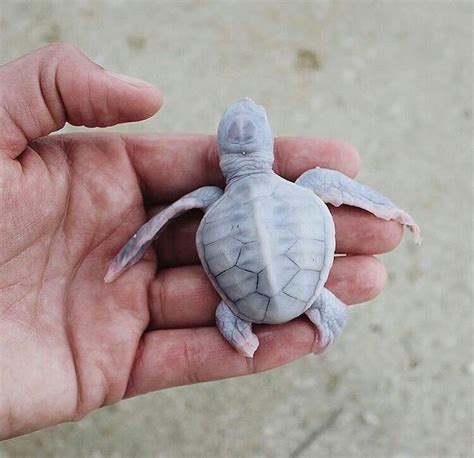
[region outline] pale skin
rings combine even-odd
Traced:
[[[253,360],[241,356],[232,349],[215,328],[215,312],[219,299],[199,263],[194,238],[201,214],[193,211],[170,224],[142,260],[110,284],[102,281],[110,263],[125,241],[153,214],[186,193],[203,185],[224,185],[219,166],[214,135],[151,134],[139,135],[91,133],[70,135],[49,135],[68,122],[77,126],[102,127],[149,118],[160,108],[162,101],[160,90],[143,82],[122,80],[89,61],[80,51],[69,45],[52,45],[0,67],[0,379],[0,438],[12,437],[66,421],[77,420],[95,409],[130,397],[168,387],[251,374],[283,365],[312,352],[316,330],[305,316],[284,325],[254,326],[261,345]],[[336,259],[326,286],[348,305],[368,301],[382,291],[386,276],[383,264],[371,255],[393,250],[402,238],[402,227],[398,222],[381,220],[363,210],[344,206],[331,209],[336,225],[336,252],[352,255]],[[274,170],[291,181],[312,167],[334,168],[354,178],[361,163],[356,149],[342,141],[299,137],[276,139]]]

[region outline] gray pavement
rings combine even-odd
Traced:
[[[61,1],[0,1],[0,58],[3,63],[51,41],[63,40],[76,43],[92,58],[110,70],[140,76],[162,87],[166,102],[160,114],[143,124],[122,126],[119,130],[213,132],[223,107],[243,95],[251,96],[267,107],[276,136],[303,134],[343,138],[358,146],[364,161],[360,179],[385,192],[415,216],[424,231],[424,245],[416,249],[407,236],[397,251],[383,257],[389,268],[388,286],[381,297],[351,312],[349,328],[334,348],[321,357],[308,357],[286,367],[254,377],[169,390],[129,400],[90,415],[79,423],[63,425],[0,443],[0,457],[121,457],[136,456],[185,457],[288,457],[297,454],[304,457],[472,457],[473,405],[472,218],[473,214],[472,41],[472,2],[380,2],[243,2]]]

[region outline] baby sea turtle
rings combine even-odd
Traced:
[[[226,180],[225,191],[216,186],[205,186],[184,196],[144,224],[115,257],[104,280],[111,282],[126,268],[136,263],[166,224],[171,219],[192,208],[201,208],[205,212],[196,235],[197,250],[203,266],[210,280],[222,299],[216,310],[217,327],[228,342],[243,356],[252,357],[259,344],[258,338],[252,331],[252,323],[285,323],[305,313],[317,328],[319,336],[313,350],[316,354],[325,349],[341,332],[346,322],[346,305],[324,286],[333,262],[335,250],[335,230],[332,217],[325,202],[337,206],[344,204],[362,208],[383,219],[393,219],[407,226],[419,242],[420,230],[411,217],[380,193],[355,181],[335,170],[317,168],[304,172],[294,184],[273,173],[273,137],[265,110],[247,97],[230,106],[225,112],[218,126],[218,146],[221,170]]]

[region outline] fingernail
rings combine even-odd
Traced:
[[[140,88],[153,87],[153,85],[144,81],[140,79],[136,78],[126,75],[115,73],[107,71],[106,73],[110,76],[111,76],[123,82],[131,85],[135,87]]]

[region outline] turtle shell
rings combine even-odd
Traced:
[[[335,245],[334,225],[331,214],[325,204],[310,191],[286,180],[273,173],[258,173],[241,178],[227,186],[224,195],[204,215],[196,236],[197,249],[204,268],[212,283],[223,299],[235,314],[245,320],[256,323],[284,323],[300,315],[312,304],[326,282],[333,260]]]

